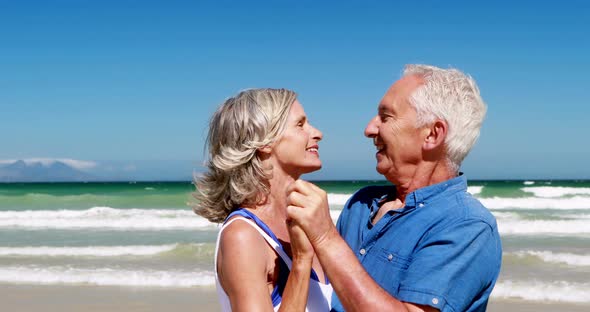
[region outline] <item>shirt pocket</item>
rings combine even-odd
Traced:
[[[378,284],[388,292],[391,294],[397,294],[400,283],[403,279],[410,264],[410,260],[409,257],[403,256],[393,251],[384,248],[376,247],[367,256],[365,263],[365,267],[367,271]]]

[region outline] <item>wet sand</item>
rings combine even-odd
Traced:
[[[122,311],[132,312],[139,311],[153,312],[160,311],[219,311],[216,292],[212,287],[181,289],[145,288],[80,286],[23,286],[1,285],[0,290],[0,302],[2,302],[2,311],[28,311],[33,312],[62,311],[67,312],[72,311],[86,311],[90,312],[109,311],[113,312]]]
[[[26,311],[35,312],[62,311],[67,312],[72,311],[109,311],[113,312],[122,311],[130,312],[139,311],[158,312],[181,311],[197,311],[208,312],[219,311],[215,289],[211,287],[200,287],[185,289],[142,288],[94,286],[54,286],[0,285],[0,299],[3,311]],[[561,303],[537,303],[518,300],[497,300],[491,299],[487,311],[495,312],[520,311],[518,312],[538,311],[542,312],[557,311],[586,312],[590,310],[590,305],[567,304]]]
[[[500,301],[491,299],[489,302],[487,312],[504,312],[508,311],[529,312],[537,311],[544,312],[554,311],[571,312],[586,312],[590,311],[590,305],[575,304],[559,302],[537,303],[528,301],[514,300],[504,300]]]

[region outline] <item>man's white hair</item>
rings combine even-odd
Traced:
[[[405,66],[404,76],[413,75],[419,75],[425,80],[425,84],[419,87],[410,95],[409,102],[417,110],[417,128],[431,123],[438,119],[444,120],[448,125],[448,132],[445,143],[449,165],[454,172],[458,171],[463,160],[470,151],[480,134],[480,129],[486,113],[486,105],[482,99],[478,88],[473,78],[454,68],[444,69],[432,66],[411,64]]]

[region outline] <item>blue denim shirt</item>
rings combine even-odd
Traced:
[[[395,198],[395,186],[370,186],[360,190],[352,196],[344,207],[337,223],[337,229],[351,248],[365,269],[378,284],[398,300],[418,304],[431,306],[442,311],[485,311],[488,299],[499,274],[502,254],[500,238],[495,218],[480,202],[467,193],[467,183],[464,175],[440,183],[422,188],[408,194],[403,208],[390,211],[373,226],[371,219],[378,210],[381,202]],[[333,296],[332,311],[344,311],[337,297]]]

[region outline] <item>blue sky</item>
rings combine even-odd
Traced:
[[[325,167],[309,179],[372,179],[380,177],[374,170],[374,147],[363,135],[364,126],[375,113],[378,101],[407,63],[425,63],[445,67],[452,66],[468,72],[477,80],[489,110],[479,141],[462,168],[471,179],[590,178],[590,148],[585,133],[590,133],[588,89],[590,66],[590,4],[584,1],[532,1],[475,3],[471,1],[358,1],[350,2],[284,1],[33,1],[0,1],[0,160],[39,158],[65,158],[96,163],[95,170],[133,179],[187,179],[202,162],[208,117],[224,99],[247,87],[285,87],[295,90],[313,124],[325,133],[319,149]]]

